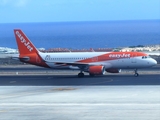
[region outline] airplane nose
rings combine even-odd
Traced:
[[[152,59],[151,63],[153,66],[157,64],[157,61],[154,59]]]

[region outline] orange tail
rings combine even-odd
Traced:
[[[32,43],[23,32],[19,29],[15,29],[14,32],[16,39],[19,51],[19,57],[20,61],[27,63],[29,63],[35,65],[46,67],[48,67],[48,64],[47,66],[45,62],[44,62],[39,54],[38,50],[36,48]]]
[[[15,29],[14,32],[16,39],[19,50],[20,55],[32,54],[33,53],[38,53],[37,49],[36,49],[32,43],[23,32],[19,29]]]

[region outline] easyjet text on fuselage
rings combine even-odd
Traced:
[[[109,57],[112,58],[130,58],[130,56],[132,55],[128,54],[122,53],[124,54],[110,54]]]

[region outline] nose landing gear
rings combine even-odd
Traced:
[[[135,69],[135,73],[134,76],[137,77],[139,76],[138,71],[137,73],[137,69]]]

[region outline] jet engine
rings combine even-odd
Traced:
[[[121,69],[106,69],[106,72],[111,73],[120,73],[121,71]]]
[[[91,66],[90,65],[89,70],[90,75],[104,75],[105,73],[105,67],[103,66]]]

